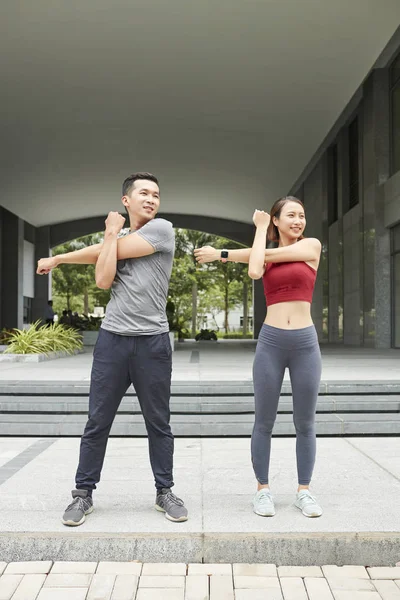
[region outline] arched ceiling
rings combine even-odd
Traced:
[[[120,208],[120,183],[134,170],[152,170],[161,180],[162,212],[214,217],[250,223],[254,207],[270,206],[273,200],[290,189],[400,24],[400,0],[222,0],[195,2],[184,0],[55,0],[3,0],[0,30],[1,79],[0,204],[36,226],[98,216]]]

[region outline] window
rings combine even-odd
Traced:
[[[336,144],[330,148],[328,153],[329,167],[328,166],[329,171],[328,206],[328,220],[330,225],[338,220],[338,148]]]
[[[400,170],[400,54],[391,65],[390,72],[391,98],[391,160],[392,174]]]
[[[23,299],[23,322],[24,324],[28,324],[32,322],[32,298],[24,296]]]
[[[359,201],[359,135],[358,118],[356,117],[350,124],[348,129],[349,167],[349,209],[350,209],[357,205]]]

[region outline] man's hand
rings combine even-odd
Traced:
[[[36,273],[40,275],[44,275],[49,273],[50,271],[58,266],[57,256],[52,257],[44,258],[43,258],[38,261],[37,269]]]
[[[124,225],[125,219],[120,213],[112,211],[113,212],[109,212],[108,216],[105,222],[106,228],[106,233],[117,234],[120,232]]]
[[[195,249],[194,254],[198,263],[202,264],[214,261],[220,259],[220,250],[216,249],[211,246],[203,246],[205,247]]]
[[[258,228],[267,229],[269,225],[270,221],[270,215],[266,212],[258,210],[255,210],[253,216],[253,221],[254,225]]]

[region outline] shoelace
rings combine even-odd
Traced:
[[[266,490],[262,490],[262,492],[259,496],[259,500],[268,499],[270,501],[272,501],[272,496],[270,492]]]
[[[77,505],[78,509],[82,510],[84,513],[88,507],[88,503],[82,498],[80,497],[76,497],[71,504],[67,507],[67,511]]]
[[[316,498],[311,495],[312,494],[306,493],[308,494],[303,494],[300,499],[306,504],[310,504],[311,503],[317,504]]]
[[[174,503],[179,506],[183,506],[184,504],[184,502],[174,494],[170,491],[165,494],[165,500],[170,501]]]

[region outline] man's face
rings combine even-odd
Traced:
[[[136,180],[129,194],[122,197],[122,201],[128,213],[143,222],[147,222],[155,217],[158,211],[160,203],[160,193],[158,185],[154,182],[149,180]]]

